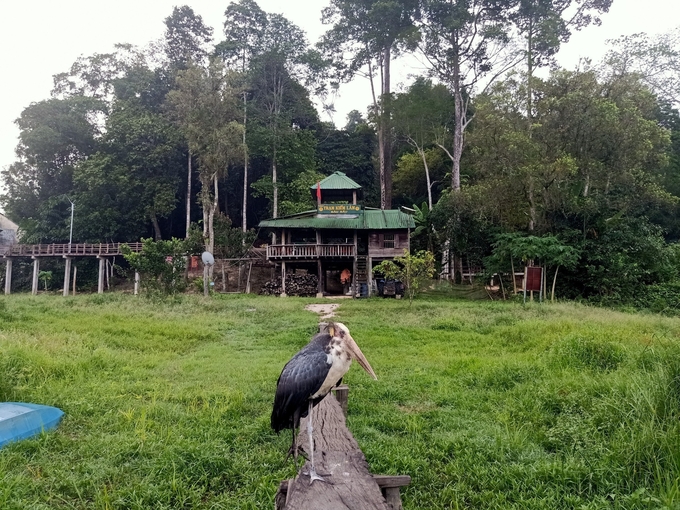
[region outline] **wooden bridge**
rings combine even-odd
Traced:
[[[71,278],[71,260],[76,257],[95,257],[99,259],[98,293],[104,293],[104,271],[109,257],[122,255],[121,247],[126,244],[134,252],[142,251],[142,243],[136,243],[82,243],[74,244],[70,243],[62,244],[18,244],[7,247],[2,253],[3,257],[6,261],[5,294],[11,294],[12,268],[13,258],[29,257],[33,259],[33,270],[32,293],[37,295],[40,258],[47,257],[59,257],[64,258],[66,263],[64,280],[63,295],[68,297]],[[135,277],[135,295],[138,290],[139,276],[136,272]],[[74,271],[74,283],[75,281],[75,269]]]

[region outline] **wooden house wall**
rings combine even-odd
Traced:
[[[393,231],[383,231],[371,232],[369,235],[369,256],[373,258],[391,258],[404,255],[404,250],[409,250],[409,237],[408,230],[397,230]],[[388,246],[393,243],[393,247]]]

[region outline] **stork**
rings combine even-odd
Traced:
[[[296,458],[297,452],[295,431],[299,426],[301,418],[308,416],[307,424],[310,446],[310,485],[316,480],[326,481],[316,473],[314,462],[314,451],[312,417],[313,409],[342,379],[349,369],[353,358],[370,375],[377,380],[375,373],[344,324],[336,322],[328,324],[323,331],[314,336],[311,341],[296,354],[291,359],[284,367],[278,380],[271,420],[271,426],[278,434],[282,429],[292,428],[293,440],[291,450]]]

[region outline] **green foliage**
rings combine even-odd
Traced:
[[[184,270],[186,266],[186,257],[187,253],[184,241],[174,238],[170,240],[154,241],[150,239],[142,239],[142,251],[133,253],[127,245],[123,245],[121,249],[126,260],[130,265],[132,269],[140,274],[142,288],[150,295],[160,294],[165,295],[171,295],[183,291],[185,287],[184,276]]]
[[[423,202],[420,208],[416,204],[412,204],[415,211],[413,217],[416,227],[411,234],[413,241],[422,243],[428,252],[434,253],[434,250],[436,238],[436,233],[433,222],[433,216],[426,202]]]
[[[53,275],[52,271],[45,271],[41,270],[38,275],[38,279],[43,282],[44,286],[44,290],[47,291],[48,287],[51,282]]]
[[[316,203],[310,192],[310,187],[326,177],[326,176],[314,170],[304,170],[297,175],[291,182],[278,184],[279,196],[279,214],[284,216],[310,210],[315,209]],[[273,184],[269,175],[252,184],[255,196],[262,196],[273,199]]]
[[[431,252],[422,250],[414,254],[410,254],[405,251],[403,256],[397,257],[393,260],[386,260],[377,265],[374,269],[377,273],[382,274],[388,279],[400,280],[405,286],[409,299],[409,304],[412,305],[413,300],[422,289],[423,285],[432,279],[435,273],[434,256]]]
[[[586,292],[605,303],[630,302],[644,285],[657,285],[663,282],[670,282],[677,278],[678,270],[676,250],[666,244],[659,228],[649,223],[646,219],[621,218],[615,219],[602,226],[601,230],[593,232],[584,242],[582,264],[586,274],[584,285]]]

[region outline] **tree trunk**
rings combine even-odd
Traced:
[[[559,267],[561,266],[557,266],[555,272],[553,281],[552,285],[551,294],[551,302],[554,302],[555,289],[556,285],[556,281],[558,273]]]
[[[244,111],[244,126],[243,135],[244,157],[244,169],[243,192],[242,224],[242,230],[245,234],[247,230],[247,210],[248,188],[248,151],[246,143],[247,106],[247,97],[246,92],[243,93]]]
[[[532,52],[533,36],[533,18],[530,14],[528,34],[527,59],[527,116],[529,137],[531,137],[532,125],[532,92],[533,56]]]
[[[383,209],[391,209],[392,197],[392,153],[391,118],[391,47],[387,46],[383,51],[383,58],[384,68],[382,94],[382,110],[383,121],[382,125],[383,135],[383,147],[384,155],[383,159],[384,165],[385,189],[385,201]]]
[[[274,157],[272,163],[272,172],[273,194],[273,218],[278,218],[278,194],[277,173],[276,156],[274,153]]]
[[[529,216],[529,220],[528,231],[533,232],[535,228],[536,216],[536,209],[534,195],[533,180],[530,178],[528,194],[529,205],[530,207]]]
[[[191,213],[192,173],[192,168],[191,153],[189,150],[187,161],[187,174],[188,178],[187,187],[186,210],[186,232],[185,237],[188,238],[189,237],[191,221]]]
[[[154,230],[154,240],[159,242],[162,238],[162,236],[158,220],[156,215],[153,211],[150,216],[151,220]]]
[[[431,212],[433,205],[432,200],[431,183],[428,164],[427,163],[427,159],[424,151],[422,148],[418,148],[418,152],[420,153],[423,163],[425,171],[428,196],[428,207]]]
[[[215,237],[214,230],[214,215],[218,212],[219,208],[218,181],[217,173],[213,174],[214,193],[213,202],[210,208],[208,229],[209,239],[209,247],[208,251],[212,254],[214,254]]]
[[[463,128],[465,120],[465,116],[461,86],[462,88],[459,64],[456,60],[453,67],[453,74],[454,112],[455,117],[454,130],[452,181],[451,186],[453,191],[459,191],[461,186],[460,175],[460,164],[463,148]]]
[[[510,257],[511,259],[512,282],[513,284],[513,291],[516,296],[517,293],[517,286],[516,282],[515,275],[514,261],[512,257]]]
[[[378,140],[379,162],[380,199],[381,209],[386,209],[387,199],[386,179],[385,175],[386,171],[385,161],[384,134],[382,123],[382,120],[378,130]]]

